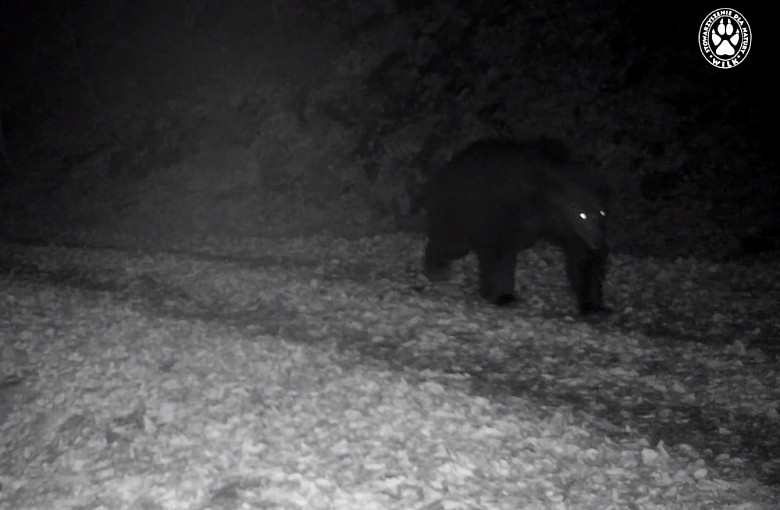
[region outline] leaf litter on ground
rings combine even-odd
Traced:
[[[430,286],[416,274],[421,242],[411,236],[384,236],[350,241],[318,237],[205,246],[197,253],[185,248],[161,253],[10,245],[0,246],[1,320],[0,400],[0,504],[10,508],[397,508],[401,509],[632,508],[774,508],[778,501],[778,353],[765,338],[779,326],[760,296],[747,294],[746,272],[730,284],[716,268],[685,261],[651,263],[617,257],[607,285],[618,308],[613,318],[594,323],[573,318],[559,255],[544,247],[521,254],[518,274],[523,300],[513,309],[489,307],[474,299],[474,260],[457,263],[450,283]],[[716,329],[704,319],[719,309]]]

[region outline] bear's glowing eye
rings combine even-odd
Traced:
[[[605,217],[606,215],[606,211],[602,210],[599,211],[599,212],[602,217]]]
[[[583,220],[587,220],[588,217],[586,213],[582,212],[580,214],[579,212],[579,217]]]

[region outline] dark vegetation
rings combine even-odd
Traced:
[[[764,71],[768,49],[756,45],[749,54],[750,64],[725,72],[705,66],[691,34],[707,6],[627,2],[493,2],[231,2],[229,7],[215,2],[63,2],[5,4],[2,18],[2,132],[3,230],[6,238],[72,236],[99,229],[144,238],[224,233],[253,234],[293,215],[302,224],[341,225],[391,219],[405,227],[419,227],[417,201],[423,183],[452,153],[476,138],[540,135],[564,139],[613,186],[612,244],[618,249],[642,255],[732,258],[777,249],[778,179],[767,128],[773,87]],[[760,30],[763,20],[757,9],[752,22]]]

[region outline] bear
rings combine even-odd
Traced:
[[[608,188],[596,183],[581,164],[574,160],[565,143],[554,139],[532,140],[482,140],[471,144],[454,156],[427,185],[427,239],[424,256],[424,274],[433,283],[446,278],[450,263],[474,251],[478,259],[480,296],[493,304],[504,305],[515,301],[515,266],[518,253],[543,239],[561,248],[565,256],[566,274],[581,314],[609,313],[610,309],[604,305],[602,289],[607,267],[606,217]]]

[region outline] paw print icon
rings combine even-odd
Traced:
[[[709,14],[702,23],[699,32],[699,44],[702,55],[713,66],[724,69],[733,68],[742,62],[748,54],[752,39],[750,27],[745,17],[740,13],[732,9],[717,9]]]
[[[715,48],[715,53],[720,56],[733,56],[736,52],[735,47],[737,47],[740,39],[740,33],[734,29],[734,26],[731,19],[727,19],[725,25],[722,17],[719,22],[717,29],[713,30],[711,36],[713,44]]]

